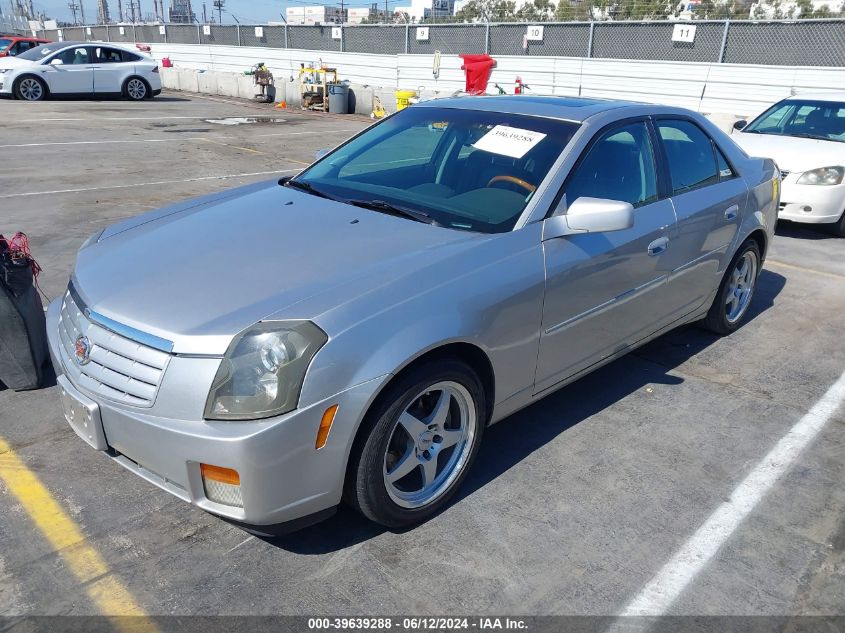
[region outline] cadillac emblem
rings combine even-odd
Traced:
[[[75,354],[76,362],[80,365],[86,365],[90,360],[90,352],[91,346],[87,336],[81,335],[77,337],[75,344]]]

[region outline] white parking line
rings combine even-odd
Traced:
[[[620,616],[658,616],[666,614],[671,606],[718,551],[782,475],[788,471],[800,454],[814,439],[839,408],[845,400],[845,372],[824,395],[789,431],[734,490],[729,499],[715,510],[708,519],[625,608]]]
[[[46,195],[85,192],[137,187],[153,186],[203,181],[210,180],[217,180],[264,175],[271,175],[298,172],[302,169],[283,169],[279,170],[212,176],[200,177],[178,180],[172,180],[114,185],[100,187],[82,188],[59,190],[18,193],[4,193],[3,198],[20,197],[26,197]]]

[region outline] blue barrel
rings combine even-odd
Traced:
[[[328,84],[329,100],[329,112],[337,114],[348,114],[348,96],[349,88],[348,84],[342,83]]]

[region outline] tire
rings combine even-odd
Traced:
[[[32,101],[40,101],[47,98],[48,90],[46,85],[42,80],[37,77],[31,76],[24,76],[15,83],[14,92],[16,98],[21,100]]]
[[[703,327],[717,334],[726,335],[735,331],[741,324],[753,299],[761,267],[761,256],[758,244],[753,240],[747,240],[734,256],[724,275],[713,303],[702,323]]]
[[[484,389],[478,376],[468,365],[458,360],[447,359],[428,362],[405,372],[380,396],[367,415],[354,445],[346,480],[345,499],[367,518],[389,528],[401,528],[424,521],[442,510],[463,482],[477,454],[487,419]]]
[[[831,231],[834,235],[841,238],[845,238],[845,210],[837,223],[830,225]]]
[[[123,91],[124,97],[133,101],[141,101],[150,97],[152,93],[150,86],[145,80],[139,77],[131,77],[124,83]]]

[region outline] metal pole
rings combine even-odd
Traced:
[[[136,26],[133,22],[132,26],[133,34],[133,41],[137,43]]]
[[[285,48],[289,48],[288,41],[288,26],[287,21],[284,26],[284,40]]]
[[[340,51],[340,52],[344,52],[344,43],[345,45],[344,38],[344,28],[342,24],[341,26]]]
[[[591,21],[590,23],[589,38],[588,37],[587,53],[586,57],[591,59],[592,55],[593,42],[594,34],[594,29],[595,23]]]
[[[410,40],[410,25],[406,23],[405,28],[405,54],[409,54]]]
[[[725,20],[725,26],[719,54],[718,63],[723,63],[726,49],[726,46],[730,22],[729,20]]]
[[[240,23],[236,25],[237,34],[237,38],[238,46],[242,46],[241,34],[240,27]]]
[[[201,28],[199,24],[197,24],[197,42],[198,44],[202,44],[201,33]]]
[[[489,22],[485,22],[485,53],[489,55],[490,53],[490,26]]]
[[[165,30],[164,31],[164,43],[166,44],[168,41],[167,31],[167,27],[165,26],[164,25]]]
[[[111,42],[110,35],[110,30],[108,24],[105,25],[106,29],[106,41]]]

